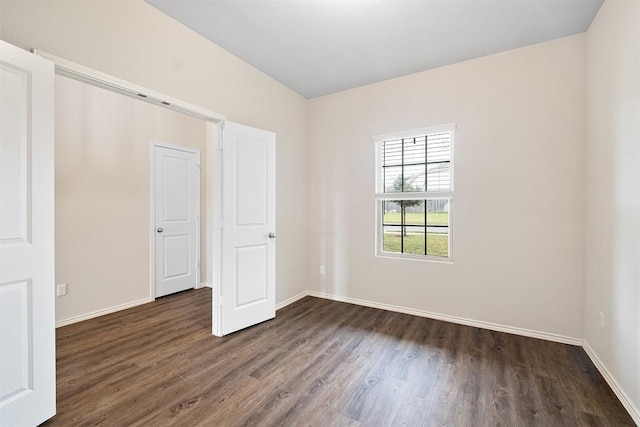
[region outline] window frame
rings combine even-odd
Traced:
[[[413,260],[453,264],[453,258],[454,176],[455,165],[454,156],[456,124],[442,125],[378,135],[373,137],[375,156],[375,187],[374,191],[375,215],[375,257]],[[451,136],[450,149],[450,189],[446,191],[429,191],[413,192],[403,192],[385,193],[382,169],[382,142],[393,140],[420,137],[445,132],[449,132]],[[388,201],[411,200],[428,200],[431,199],[448,199],[448,257],[443,257],[432,255],[423,255],[383,251],[383,202]]]

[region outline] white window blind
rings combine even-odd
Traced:
[[[400,192],[451,191],[451,146],[452,132],[442,132],[436,134],[382,141],[382,168],[384,187],[382,192],[389,193]]]

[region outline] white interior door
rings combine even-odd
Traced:
[[[35,426],[55,415],[55,329],[54,270],[54,152],[53,148],[54,64],[0,40],[0,426]]]
[[[276,218],[275,193],[275,134],[265,131],[229,122],[223,124],[222,141],[222,204],[221,209],[220,282],[218,286],[220,291],[219,328],[213,328],[218,335],[225,335],[275,317],[275,256],[276,252],[275,233]]]
[[[155,296],[158,297],[197,287],[199,278],[199,152],[191,150],[154,144],[154,216],[155,264],[154,268]]]

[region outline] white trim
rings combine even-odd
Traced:
[[[309,295],[309,291],[304,291],[279,303],[275,306],[276,311],[281,309],[305,297]]]
[[[57,73],[78,80],[123,94],[154,104],[158,105],[203,119],[209,121],[220,122],[226,119],[223,115],[208,110],[152,90],[118,78],[102,72],[73,62],[42,51],[37,49],[32,49],[33,53],[54,63]]]
[[[442,257],[431,255],[419,255],[403,253],[398,253],[390,252],[380,251],[375,254],[376,258],[391,260],[413,261],[433,263],[446,264],[453,265],[455,260],[451,257]]]
[[[376,143],[384,141],[399,139],[404,138],[420,137],[426,135],[449,132],[455,132],[457,127],[456,123],[449,123],[451,124],[440,125],[417,129],[410,130],[406,131],[400,131],[383,134],[376,135],[372,137],[374,142]]]
[[[151,140],[152,147],[154,146],[180,151],[196,154],[198,162],[200,161],[199,155],[201,150],[195,148],[187,147],[155,140]]]
[[[307,295],[315,297],[354,304],[369,307],[407,314],[469,326],[501,332],[567,344],[581,346],[583,342],[582,339],[516,327],[475,320],[415,309],[398,306],[353,298],[335,295],[314,291],[307,291]]]
[[[222,158],[224,121],[217,124],[207,123],[207,134],[209,142],[207,153],[207,173],[209,177],[207,181],[210,186],[207,192],[207,224],[210,231],[211,244],[209,248],[207,269],[212,287],[212,335],[222,337],[222,295],[221,276],[222,270],[221,255],[223,228],[222,210],[223,166]]]
[[[583,343],[583,348],[600,373],[604,378],[629,414],[637,425],[640,425],[640,410],[638,410],[619,384],[600,359],[586,340]]]
[[[201,288],[200,283],[201,277],[200,273],[202,268],[201,261],[200,247],[201,241],[200,237],[201,229],[201,197],[200,193],[201,187],[200,183],[201,179],[201,158],[200,151],[201,150],[152,140],[150,146],[150,174],[149,189],[150,193],[149,197],[150,215],[150,289],[149,294],[152,300],[156,298],[155,267],[156,260],[155,253],[156,235],[155,215],[155,148],[162,148],[190,153],[195,155],[196,159],[197,172],[196,185],[196,210],[197,214],[196,227],[196,257],[199,266],[196,270],[196,285],[194,289]]]
[[[77,316],[57,321],[56,322],[56,328],[76,323],[105,315],[124,310],[155,301],[151,297],[142,299],[126,303],[114,306],[104,309],[97,310],[92,312]]]
[[[202,282],[198,284],[194,289],[200,289],[206,287],[211,287],[209,283],[205,282]]]
[[[376,199],[379,200],[391,201],[400,200],[412,200],[435,199],[453,199],[453,191],[430,191],[428,192],[404,192],[386,193],[376,193]]]

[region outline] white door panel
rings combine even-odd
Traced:
[[[29,232],[30,228],[29,207],[30,201],[28,194],[31,179],[28,155],[30,148],[28,123],[29,97],[29,74],[24,70],[18,69],[4,62],[0,66],[0,80],[2,87],[2,93],[0,109],[2,116],[2,125],[0,129],[2,142],[2,155],[0,167],[0,192],[1,196],[0,213],[0,243],[30,243]]]
[[[53,106],[54,71],[53,64],[23,50],[0,41],[0,426],[35,426],[55,415],[55,320],[54,281],[54,199]]]
[[[174,235],[166,235],[162,236],[164,243],[164,271],[163,278],[165,280],[188,275],[191,273],[190,262],[190,253],[191,243],[189,234],[176,234]]]
[[[155,296],[158,297],[196,287],[198,283],[199,259],[199,243],[198,239],[199,227],[199,157],[196,152],[154,144],[154,197],[155,273]]]
[[[267,278],[268,272],[267,264],[268,260],[268,244],[257,245],[244,247],[236,247],[235,252],[236,267],[235,270],[236,275],[235,280],[235,308],[242,308],[248,305],[267,301],[268,295],[268,282]]]
[[[220,328],[213,328],[222,336],[275,317],[275,134],[265,131],[225,121],[223,130],[222,171],[222,229],[220,289]]]
[[[237,136],[235,140],[236,191],[236,201],[235,224],[238,231],[243,227],[260,226],[267,226],[268,216],[268,205],[267,201],[268,185],[267,167],[268,157],[268,145],[263,140]]]

